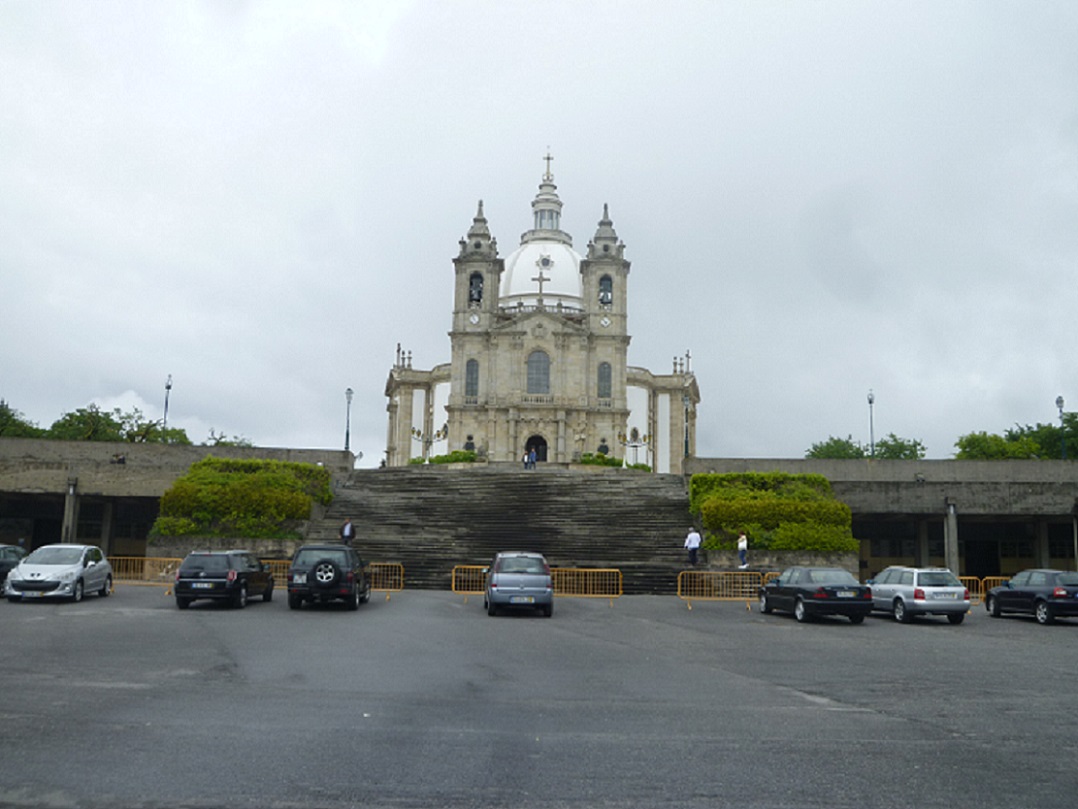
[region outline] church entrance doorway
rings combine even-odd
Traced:
[[[536,453],[536,462],[547,462],[547,443],[543,437],[539,435],[532,435],[526,440],[525,447],[525,452],[530,452],[533,448]]]

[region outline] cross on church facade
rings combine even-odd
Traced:
[[[547,155],[543,158],[546,163],[546,170],[544,178],[546,180],[552,180],[552,176],[550,168],[550,164],[553,159],[548,147]]]
[[[541,268],[537,276],[530,278],[539,284],[539,296],[541,299],[543,292],[543,284],[548,281],[553,279],[547,277],[543,275],[543,271]]]

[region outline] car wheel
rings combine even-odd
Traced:
[[[360,604],[361,596],[359,589],[357,585],[349,597],[347,603],[347,609],[350,611],[354,611],[358,610]]]
[[[865,614],[857,614],[848,616],[851,623],[856,624],[860,624],[864,623],[865,618]]]
[[[794,609],[794,615],[797,621],[802,623],[806,622],[811,618],[802,599],[798,598],[796,601]]]
[[[318,586],[325,587],[333,586],[340,578],[340,570],[336,563],[331,559],[323,559],[316,563],[312,569],[313,583]]]
[[[108,597],[111,593],[113,581],[111,575],[107,577],[107,578],[102,588],[98,593],[99,597]]]
[[[543,615],[548,618],[552,617],[553,611],[553,604],[550,604],[543,607]]]
[[[947,616],[948,620],[951,624],[956,625],[963,623],[965,617],[965,613],[952,613]]]
[[[295,610],[300,608],[303,602],[302,597],[296,594],[289,593],[288,598],[288,604],[289,608]]]
[[[263,594],[263,602],[271,602],[273,594],[273,586],[271,583],[267,588]]]
[[[71,599],[74,602],[79,602],[83,599],[84,591],[84,583],[82,579],[76,581]]]
[[[360,598],[360,603],[365,604],[369,602],[371,594],[371,584],[369,579],[365,579],[365,587],[363,592]]]
[[[768,601],[767,595],[763,593],[759,595],[759,609],[761,613],[768,614],[772,613],[772,609]]]
[[[1044,601],[1038,601],[1035,607],[1035,618],[1039,624],[1046,625],[1054,623],[1055,617],[1050,605]]]
[[[997,618],[1001,616],[1001,612],[998,600],[995,596],[989,596],[985,604],[986,610],[991,617]]]
[[[177,608],[183,610],[188,609],[193,599],[184,597],[177,597],[176,602]]]
[[[487,601],[487,614],[490,616],[495,616],[497,613],[497,606],[491,601]]]
[[[233,602],[233,606],[238,609],[241,609],[245,607],[247,603],[247,588],[245,583],[241,583],[239,590]]]
[[[903,623],[911,623],[912,617],[903,600],[897,597],[894,602],[892,608],[893,615],[896,621]]]
[[[7,596],[8,601],[11,603],[18,603],[22,600],[20,596],[16,595]]]

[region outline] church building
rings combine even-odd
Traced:
[[[450,361],[426,371],[413,368],[411,354],[399,348],[386,385],[388,415],[387,466],[406,465],[413,459],[469,448],[487,462],[518,462],[534,448],[538,463],[569,464],[590,453],[617,457],[629,464],[645,464],[660,473],[681,473],[684,459],[695,454],[695,414],[700,397],[689,354],[674,359],[672,373],[660,375],[628,364],[628,285],[630,266],[606,207],[583,256],[574,250],[571,236],[561,229],[562,204],[548,166],[532,203],[533,227],[522,234],[519,247],[500,259],[481,202],[455,259]]]

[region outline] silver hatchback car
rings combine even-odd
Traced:
[[[552,576],[548,563],[541,554],[529,552],[504,552],[496,555],[487,572],[484,604],[489,615],[494,616],[500,607],[523,607],[541,610],[546,617],[551,617],[553,612],[553,596]]]
[[[952,624],[961,624],[970,608],[970,592],[950,569],[937,567],[927,568],[893,566],[885,569],[877,576],[868,582],[872,589],[873,609],[892,613],[895,619],[906,624],[918,615],[945,615]]]
[[[81,601],[85,593],[96,593],[102,597],[108,596],[113,588],[112,567],[99,547],[91,545],[69,544],[51,544],[37,548],[10,571],[4,585],[4,595],[13,603],[24,599],[63,598],[76,602]]]

